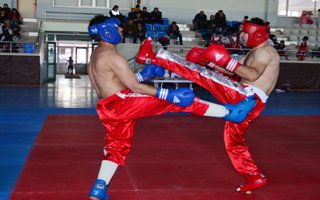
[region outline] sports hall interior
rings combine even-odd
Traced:
[[[202,1],[142,0],[140,4],[151,12],[156,6],[162,12],[162,16],[169,25],[174,21],[179,26],[184,45],[177,44],[177,38],[171,38],[165,48],[170,51],[184,57],[191,48],[197,46],[205,48],[206,42],[201,32],[194,29],[192,21],[197,13],[203,10],[208,17],[221,10],[225,13],[229,27],[238,26],[244,16],[257,17],[269,22],[271,34],[275,35],[279,41],[284,40],[287,48],[280,58],[280,74],[275,88],[268,100],[266,110],[253,124],[248,133],[247,143],[255,158],[270,180],[268,186],[248,196],[244,196],[234,191],[241,178],[235,172],[224,149],[223,138],[223,129],[224,123],[223,119],[197,117],[184,113],[166,115],[141,119],[137,125],[133,147],[126,164],[113,179],[110,188],[110,199],[151,200],[178,200],[277,199],[281,200],[302,199],[311,200],[320,198],[320,174],[318,168],[320,161],[320,138],[319,134],[320,122],[320,34],[317,19],[318,0],[311,3],[298,2],[301,7],[295,9],[296,16],[290,9],[279,7],[281,0],[243,0],[236,3],[232,0]],[[114,5],[118,5],[121,13],[126,16],[136,4],[136,0],[0,0],[0,7],[7,3],[10,8],[17,8],[22,18],[19,41],[1,41],[0,62],[0,200],[32,200],[87,199],[88,192],[96,175],[101,159],[105,133],[96,113],[97,96],[89,80],[87,70],[91,53],[98,44],[89,38],[87,31],[89,20],[98,14],[107,15]],[[191,87],[197,96],[205,100],[218,103],[210,94],[198,85],[179,77],[170,77],[166,79],[145,83],[159,87],[175,88],[180,87]],[[118,44],[117,49],[128,61],[130,69],[135,73],[144,66],[134,61],[141,43],[133,43],[131,38],[127,38],[125,43]],[[303,61],[296,58],[299,44],[304,36],[309,36],[309,50]],[[314,23],[310,25],[300,25],[299,20],[301,10],[312,10]],[[67,60],[73,56],[75,67],[72,75],[67,74]],[[157,32],[151,27],[154,34],[154,52],[165,46],[158,42]],[[233,57],[240,58],[250,49],[241,48]]]

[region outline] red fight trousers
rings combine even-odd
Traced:
[[[244,99],[245,97],[253,95],[257,96],[257,102],[255,107],[243,122],[238,124],[232,122],[226,121],[224,129],[224,141],[226,150],[233,165],[239,174],[250,174],[258,171],[258,168],[249,152],[248,147],[245,142],[245,134],[252,120],[258,117],[265,107],[267,96],[260,90],[258,95],[251,87],[232,80],[230,78],[219,72],[214,70],[209,70],[202,66],[188,61],[178,55],[162,49],[160,49],[155,58],[157,64],[186,78],[198,84],[207,90],[219,101],[224,104],[235,104]],[[258,90],[260,89],[254,88]]]
[[[194,103],[187,107],[182,107],[172,104],[167,101],[156,98],[156,97],[134,93],[129,90],[124,90],[104,99],[98,101],[96,109],[100,119],[104,126],[106,131],[105,140],[105,149],[107,153],[103,159],[111,161],[121,166],[124,165],[126,157],[130,151],[132,146],[132,140],[136,123],[138,119],[145,117],[159,115],[170,112],[190,112],[196,115],[203,116],[208,108],[208,104],[199,101],[199,98],[195,97]]]

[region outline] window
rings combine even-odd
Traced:
[[[120,9],[125,9],[130,10],[133,5],[134,1],[132,0],[53,0],[53,6],[64,7],[89,7],[96,8],[94,7],[101,8],[111,8],[115,5],[118,5]]]
[[[300,17],[301,14],[303,10],[305,10],[315,14],[318,7],[320,7],[320,3],[319,0],[279,0],[278,5],[278,15],[281,16],[285,16]]]

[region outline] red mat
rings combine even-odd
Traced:
[[[243,181],[242,177],[237,175],[230,162],[225,151],[223,141],[223,120],[211,118],[204,118],[188,115],[167,115],[143,119],[138,122],[134,139],[132,152],[129,156],[125,167],[120,168],[111,182],[109,191],[111,200],[227,200],[231,199],[286,200],[311,200],[320,199],[320,175],[319,171],[320,159],[319,131],[320,125],[320,117],[304,116],[262,116],[253,123],[247,135],[247,142],[255,160],[268,178],[269,184],[265,187],[248,196],[235,192],[235,188]],[[39,135],[10,200],[83,200],[88,199],[87,194],[97,176],[103,147],[104,130],[96,115],[49,115]]]

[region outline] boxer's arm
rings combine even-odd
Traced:
[[[271,57],[270,55],[272,55],[271,53],[263,49],[257,49],[255,53],[254,58],[250,64],[250,66],[240,65],[235,72],[237,74],[242,78],[250,81],[254,81],[258,79],[263,73],[267,66],[270,62],[272,58]]]
[[[154,87],[144,84],[142,84],[137,81],[135,76],[129,68],[127,60],[118,54],[116,54],[111,57],[114,59],[109,59],[108,61],[112,67],[113,70],[116,76],[122,84],[132,91],[138,93],[143,94],[150,95],[154,96],[155,95],[157,91]]]

